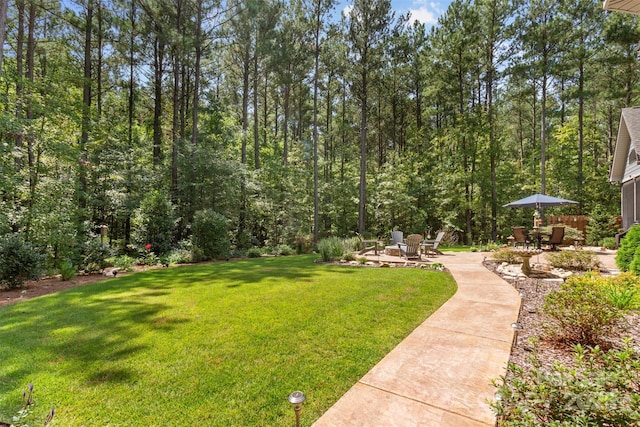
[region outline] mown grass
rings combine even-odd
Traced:
[[[286,397],[294,390],[302,390],[308,396],[302,412],[302,425],[310,425],[376,363],[455,292],[455,283],[448,274],[414,269],[348,268],[314,263],[312,255],[238,261],[150,271],[104,281],[5,307],[0,310],[0,420],[8,421],[19,407],[22,390],[30,383],[35,384],[35,416],[39,421],[55,405],[54,426],[278,426],[291,424],[294,416]]]

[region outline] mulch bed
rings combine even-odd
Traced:
[[[563,281],[557,280],[549,280],[534,278],[514,278],[500,274],[497,270],[501,263],[497,261],[487,260],[483,263],[489,270],[499,275],[513,286],[523,296],[523,300],[518,321],[523,327],[519,332],[511,353],[510,361],[526,371],[531,367],[531,358],[534,349],[530,339],[536,338],[537,359],[541,362],[543,367],[550,367],[555,361],[568,365],[573,365],[573,351],[571,346],[550,340],[544,338],[543,331],[544,316],[542,310],[545,298],[549,292],[560,289]],[[608,343],[613,349],[622,347],[623,338],[628,337],[634,338],[633,345],[634,349],[640,353],[640,344],[637,339],[640,335],[640,314],[636,312],[627,316],[628,328],[615,337],[611,337]]]

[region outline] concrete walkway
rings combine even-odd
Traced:
[[[434,261],[443,263],[451,272],[458,285],[457,293],[404,340],[348,391],[341,399],[313,424],[314,427],[374,426],[379,427],[445,426],[460,427],[494,426],[496,419],[487,402],[494,398],[495,389],[490,383],[491,379],[505,374],[513,337],[511,323],[516,322],[521,301],[517,291],[509,284],[482,266],[484,253],[447,253],[433,258]]]

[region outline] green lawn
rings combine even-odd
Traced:
[[[35,386],[35,415],[40,426],[46,412],[56,406],[55,426],[290,426],[295,417],[286,397],[296,389],[308,395],[300,418],[307,427],[323,413],[366,372],[454,293],[456,286],[449,274],[415,269],[351,268],[313,263],[315,256],[256,259],[150,271],[99,282],[0,309],[0,421],[8,421],[20,406],[22,391],[32,382]]]

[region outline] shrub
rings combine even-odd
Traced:
[[[291,247],[285,244],[281,245],[279,245],[275,247],[273,251],[274,255],[279,256],[286,256],[293,255],[295,252]]]
[[[295,239],[295,248],[297,254],[301,254],[310,253],[313,247],[313,237],[309,235],[297,235]]]
[[[157,265],[160,261],[159,257],[152,251],[152,244],[147,244],[144,250],[139,258],[138,257],[137,263],[144,266],[153,266]]]
[[[611,303],[619,309],[624,310],[631,310],[636,308],[640,305],[638,302],[638,297],[640,289],[640,277],[637,276],[629,272],[625,272],[612,277],[607,280],[606,294]]]
[[[616,255],[616,264],[621,271],[628,271],[635,255],[636,249],[640,244],[640,226],[634,226],[629,229],[627,233],[620,243],[620,247]]]
[[[249,258],[258,258],[262,256],[262,252],[260,248],[256,247],[252,247],[246,251],[246,256]]]
[[[574,367],[558,363],[553,364],[549,370],[543,368],[535,353],[531,358],[531,369],[527,372],[513,364],[509,364],[507,375],[494,383],[498,389],[496,395],[499,399],[490,403],[498,418],[497,425],[502,427],[567,426],[638,426],[640,401],[640,384],[637,380],[637,373],[640,368],[640,358],[627,341],[624,349],[606,352],[597,347],[585,350],[582,346],[574,346]]]
[[[22,237],[18,234],[8,234],[0,237],[0,284],[10,289],[20,287],[27,280],[32,279],[36,281],[41,275],[44,258],[29,242],[24,241]]]
[[[148,193],[142,201],[134,219],[134,237],[136,242],[140,246],[151,244],[155,253],[161,255],[167,253],[171,248],[175,219],[174,207],[168,195],[163,191],[156,190]]]
[[[568,251],[562,251],[549,253],[547,258],[552,267],[581,271],[585,271],[599,269],[601,265],[596,253],[589,251],[582,250],[574,251],[566,250]]]
[[[335,260],[340,259],[345,251],[345,246],[343,240],[337,237],[328,237],[330,238],[322,239],[318,244],[318,249],[321,256],[322,260],[326,262]]]
[[[133,271],[136,260],[132,257],[127,255],[123,255],[116,257],[111,260],[112,264],[120,270],[127,271]]]
[[[614,217],[607,212],[601,205],[596,205],[589,216],[589,221],[586,227],[586,243],[589,245],[597,245],[602,239],[614,236],[617,231],[617,226]]]
[[[344,259],[346,261],[355,261],[356,259],[354,252],[348,251],[343,254],[342,259]]]
[[[180,248],[171,250],[168,254],[166,254],[163,258],[164,263],[171,265],[176,264],[184,264],[192,262],[192,251],[188,249]]]
[[[368,261],[366,257],[361,257],[357,259],[358,263],[362,265],[366,264],[367,260]]]
[[[608,249],[616,249],[617,245],[616,240],[614,237],[607,237],[602,239],[601,239],[598,244],[600,247]]]
[[[76,268],[71,261],[67,260],[63,262],[62,263],[60,267],[60,272],[62,280],[65,281],[69,280],[75,276],[77,272]]]
[[[214,259],[228,256],[230,246],[227,231],[227,219],[222,215],[210,209],[206,209],[196,212],[192,225],[192,244],[202,250],[202,254],[205,259]]]
[[[629,271],[630,271],[637,275],[640,274],[640,249],[639,251],[640,246],[637,247],[634,253],[634,256],[629,266]]]
[[[601,277],[597,274],[588,274],[580,276],[572,276],[562,286],[560,290],[551,292],[546,296],[542,312],[546,315],[546,321],[544,327],[546,335],[553,339],[573,344],[594,345],[598,344],[607,336],[621,327],[625,312],[617,307],[607,295],[607,289],[612,288],[613,279]]]
[[[111,250],[106,244],[102,244],[96,236],[92,236],[83,244],[82,251],[82,257],[81,268],[90,271],[99,271],[103,269],[108,265],[107,260],[111,255]]]
[[[506,262],[510,264],[517,264],[522,262],[522,259],[513,251],[507,248],[504,248],[492,253],[492,257],[497,261]]]

